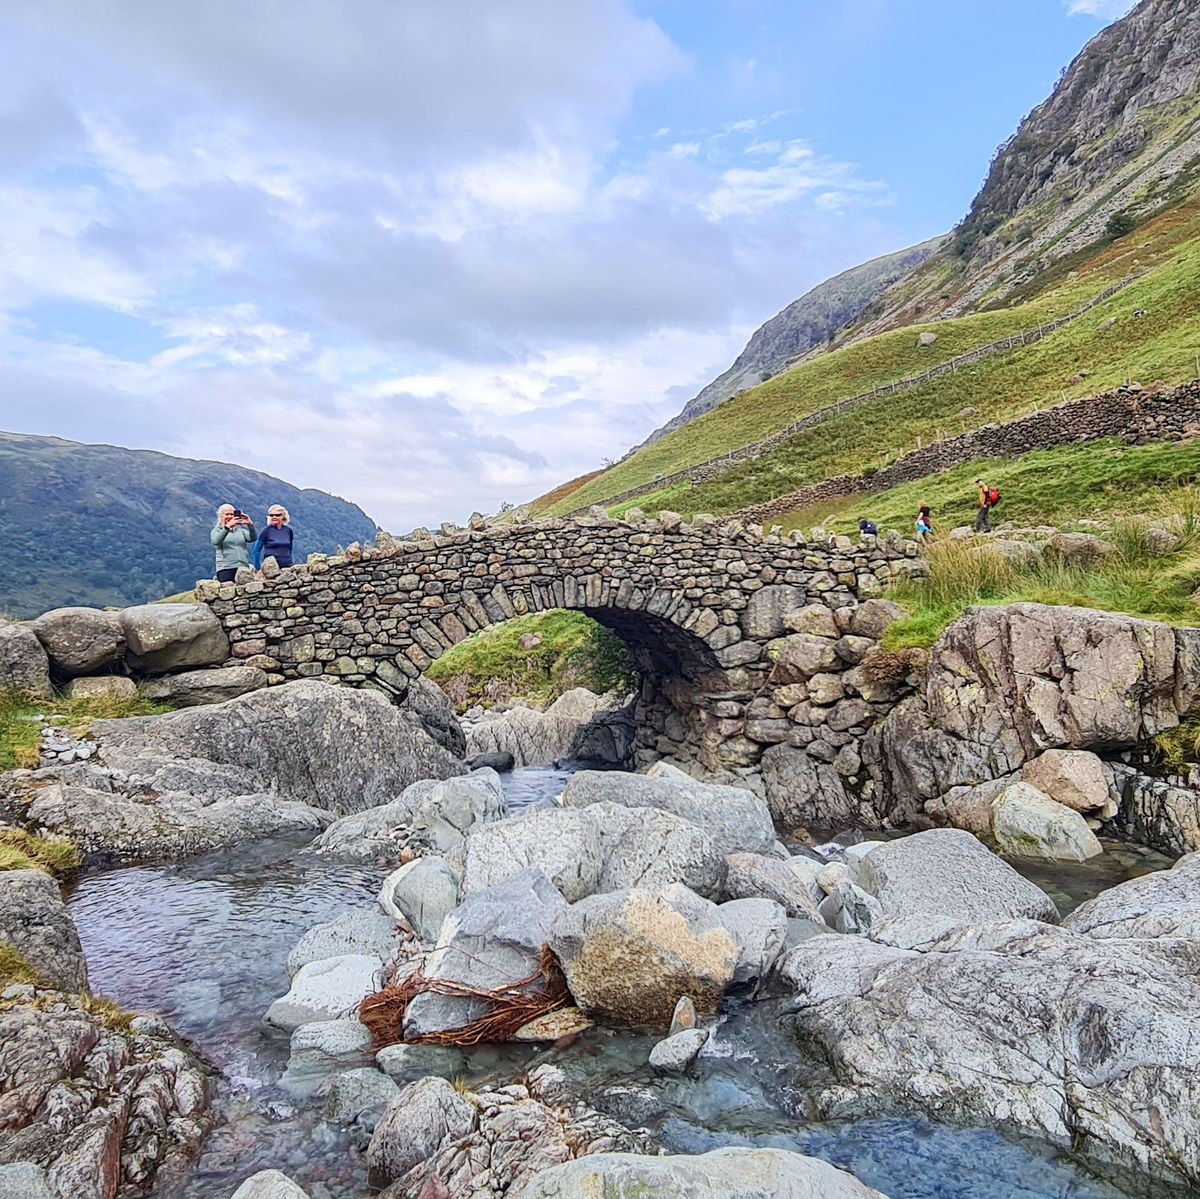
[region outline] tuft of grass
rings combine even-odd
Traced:
[[[139,694],[127,697],[105,696],[84,699],[61,696],[50,698],[35,697],[12,691],[0,691],[0,771],[36,767],[39,759],[39,746],[42,725],[35,718],[40,715],[62,717],[61,724],[76,736],[86,736],[96,720],[161,714],[171,710],[170,706],[152,702]]]
[[[125,1010],[115,1002],[102,996],[86,994],[77,997],[82,1008],[100,1019],[103,1024],[112,1031],[127,1033],[131,1031],[131,1023],[138,1013]]]
[[[1152,743],[1157,757],[1163,766],[1173,773],[1181,774],[1186,773],[1190,766],[1200,760],[1200,714],[1195,714],[1176,727],[1157,734]]]
[[[36,869],[52,875],[62,875],[78,867],[82,861],[82,855],[74,843],[64,838],[35,836],[19,828],[2,827],[0,831],[0,871],[23,869]]]
[[[972,606],[1030,602],[1060,606],[1076,606],[1123,613],[1173,624],[1192,624],[1200,613],[1190,593],[1200,572],[1200,557],[1182,550],[1168,558],[1154,558],[1143,550],[1121,551],[1091,566],[1071,565],[1049,555],[1020,566],[1001,556],[986,538],[935,542],[927,548],[931,571],[929,579],[901,583],[889,593],[907,608],[909,615],[888,628],[882,642],[886,649],[931,647],[943,630]]]
[[[14,984],[27,984],[40,985],[43,980],[34,967],[12,946],[0,940],[0,990]]]
[[[636,674],[624,643],[612,632],[578,611],[556,610],[520,617],[478,633],[449,650],[426,671],[426,675],[444,690],[460,713],[479,703],[490,704],[521,698],[542,708],[573,687],[585,687],[599,694],[618,688],[631,687]],[[529,635],[540,639],[539,645],[523,650],[520,641]]]

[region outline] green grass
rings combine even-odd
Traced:
[[[1161,733],[1154,738],[1152,744],[1159,760],[1168,770],[1177,773],[1186,773],[1190,766],[1200,760],[1200,717],[1194,716],[1174,728]]]
[[[542,708],[573,687],[585,687],[597,693],[631,685],[634,671],[624,644],[616,635],[580,612],[557,610],[517,618],[476,634],[445,653],[425,674],[445,690],[460,713],[475,704],[492,704],[520,698]],[[527,636],[540,637],[539,645],[522,650],[520,641]]]
[[[1015,419],[1041,407],[1116,387],[1130,377],[1149,383],[1160,380],[1173,384],[1194,378],[1200,346],[1200,244],[1198,240],[1180,260],[1162,268],[1045,341],[983,362],[900,395],[880,398],[831,418],[758,459],[740,465],[718,479],[670,497],[671,507],[686,514],[698,512],[728,513],[839,474],[860,474],[895,460],[940,435],[951,436],[986,423]],[[657,510],[658,497],[644,497],[638,502],[647,511]],[[1098,325],[1117,314],[1117,325],[1101,333]],[[1091,372],[1083,382],[1071,382],[1081,369]],[[1133,318],[1132,311],[1146,309],[1146,317]]]
[[[1018,308],[974,315],[929,326],[917,325],[886,333],[826,355],[781,374],[692,421],[546,507],[538,507],[537,515],[554,516],[594,503],[766,437],[807,414],[838,400],[925,370],[977,346],[1049,321],[1074,309],[1107,284],[1090,279],[1082,283],[1077,279],[1054,295]],[[936,332],[939,340],[931,347],[918,348],[917,334],[927,328]]]
[[[52,875],[62,875],[78,867],[82,860],[78,847],[66,839],[36,837],[21,829],[2,827],[0,831],[0,871],[27,869],[36,869]]]
[[[1149,522],[1117,523],[1103,535],[1119,547],[1112,557],[1088,567],[1066,563],[1051,553],[1021,567],[1002,557],[985,538],[935,541],[927,547],[931,573],[928,579],[903,583],[888,593],[905,607],[909,615],[891,626],[884,635],[883,647],[894,650],[931,646],[945,628],[972,606],[1031,602],[1119,612],[1178,625],[1191,625],[1200,620],[1200,608],[1191,596],[1200,578],[1200,538],[1197,533],[1195,497],[1189,493],[1180,496],[1173,515],[1164,514],[1164,519],[1185,537],[1177,553],[1156,558],[1147,551],[1140,533]]]
[[[1114,438],[1029,453],[1015,459],[977,460],[934,476],[874,494],[862,495],[794,511],[778,521],[787,529],[820,526],[836,532],[854,532],[862,516],[875,521],[882,530],[896,528],[908,536],[913,533],[917,507],[923,502],[930,504],[938,532],[973,523],[977,509],[974,480],[982,476],[999,488],[1003,497],[992,522],[1028,527],[1047,524],[1065,527],[1080,519],[1110,520],[1147,514],[1173,514],[1177,493],[1200,477],[1200,443],[1156,443],[1131,447]]]
[[[0,942],[0,990],[14,984],[40,984],[42,980],[39,974],[17,950],[10,945]]]
[[[1194,376],[1200,347],[1200,201],[1179,206],[1091,258],[1055,288],[1016,307],[885,333],[823,356],[727,402],[552,503],[549,496],[533,504],[534,515],[557,515],[607,498],[757,440],[835,400],[915,372],[962,351],[1069,311],[1119,278],[1142,271],[1145,277],[1041,343],[994,357],[910,391],[864,403],[801,434],[770,454],[740,465],[716,481],[693,488],[683,485],[630,501],[645,510],[726,513],[841,473],[858,473],[897,458],[940,434],[950,435],[1116,386],[1129,377],[1178,383]],[[940,341],[927,350],[916,349],[917,332],[926,327],[936,330]],[[1113,315],[1118,324],[1100,334],[1099,326]]]
[[[36,698],[10,691],[0,691],[0,771],[37,766],[41,725],[34,718],[39,715],[61,717],[60,724],[76,736],[85,736],[95,720],[159,714],[171,710],[169,706],[153,703],[140,695],[125,697],[106,696],[87,699],[60,697],[49,699]]]

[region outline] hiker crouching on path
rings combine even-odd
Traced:
[[[210,539],[215,549],[215,576],[218,582],[233,582],[239,567],[250,565],[249,548],[255,542],[257,535],[250,518],[231,504],[224,504],[217,509],[217,522],[210,535]]]
[[[254,552],[255,564],[259,569],[268,557],[273,557],[280,568],[290,568],[293,563],[293,552],[294,532],[289,523],[290,517],[288,512],[282,505],[272,505],[268,511],[268,523],[257,539]]]
[[[978,511],[974,527],[976,532],[991,532],[990,512],[1000,501],[1000,493],[996,488],[987,486],[983,480],[977,480],[979,510]]]

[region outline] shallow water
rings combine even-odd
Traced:
[[[178,1195],[187,1199],[227,1199],[240,1182],[259,1169],[277,1167],[292,1176],[315,1199],[360,1199],[369,1194],[362,1155],[345,1133],[320,1119],[321,1095],[299,1102],[278,1086],[288,1055],[288,1039],[260,1024],[268,1004],[287,989],[286,956],[303,932],[349,906],[369,906],[383,871],[326,862],[301,852],[305,839],[280,838],[170,866],[120,869],[82,879],[69,895],[95,990],[132,1009],[159,1012],[197,1047],[225,1076],[216,1108],[223,1124],[208,1139],[197,1171]],[[695,1152],[735,1143],[794,1148],[836,1162],[895,1199],[1117,1199],[1123,1195],[1044,1147],[1011,1140],[989,1131],[952,1129],[905,1119],[810,1123],[804,1117],[801,1084],[806,1073],[780,1004],[771,1001],[739,1006],[718,1028],[694,1079],[655,1079],[645,1065],[653,1039],[595,1031],[565,1050],[510,1046],[481,1049],[471,1056],[466,1076],[470,1082],[506,1081],[539,1061],[554,1060],[581,1095],[616,1117],[653,1128],[672,1152]],[[1082,867],[1035,867],[1031,875],[1067,906],[1168,860],[1120,849]],[[550,805],[579,763],[517,770],[504,778],[512,809]]]

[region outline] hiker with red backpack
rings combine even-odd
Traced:
[[[976,532],[991,532],[990,511],[999,504],[1001,497],[999,490],[993,487],[988,487],[983,480],[976,480],[978,495],[979,508],[974,526]]]

